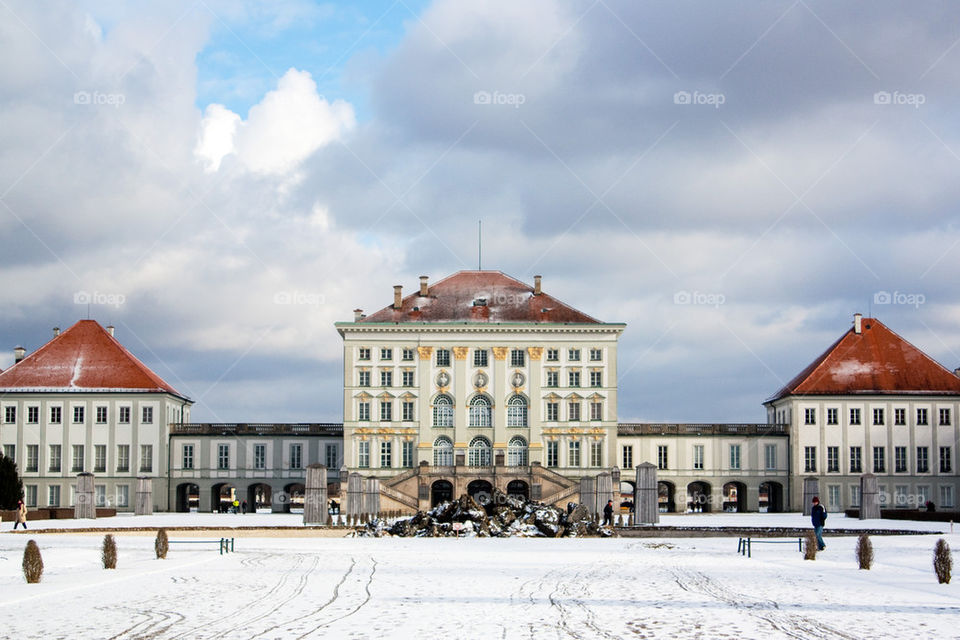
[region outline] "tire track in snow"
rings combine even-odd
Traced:
[[[346,619],[354,615],[370,602],[372,595],[370,588],[373,582],[377,568],[377,561],[372,556],[369,558],[371,562],[371,570],[364,587],[365,597],[358,605],[348,612],[343,615],[331,619],[317,626],[296,638],[296,640],[301,640],[322,629],[326,628],[335,623]]]

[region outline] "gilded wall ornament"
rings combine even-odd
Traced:
[[[455,360],[466,360],[469,351],[469,347],[453,347],[453,351]]]
[[[507,355],[508,349],[507,347],[493,347],[492,349],[495,360],[501,361],[506,359]]]

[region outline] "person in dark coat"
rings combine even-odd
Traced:
[[[613,517],[612,519],[613,511],[613,504],[612,500],[608,500],[608,502],[603,510],[604,516],[603,525],[608,525],[612,526],[613,522]]]
[[[812,501],[813,505],[811,513],[811,519],[815,534],[818,546],[818,550],[825,550],[825,545],[823,539],[822,534],[827,516],[825,508],[821,505],[818,496],[813,496]]]

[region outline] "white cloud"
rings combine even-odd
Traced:
[[[206,172],[218,172],[223,157],[235,151],[235,137],[237,129],[241,122],[240,116],[220,104],[210,104],[207,108],[200,124],[201,130],[198,142],[194,152],[197,157],[204,161]]]

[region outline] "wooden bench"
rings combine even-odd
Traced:
[[[213,539],[207,540],[168,540],[168,544],[215,544],[219,545],[219,551],[220,555],[234,551],[234,538],[221,538],[218,540]]]
[[[752,544],[795,544],[792,538],[788,540],[756,539],[749,537],[742,537],[738,539],[738,547],[737,552],[748,557],[752,557]],[[803,553],[803,537],[799,535],[796,539],[796,543],[800,552]]]

